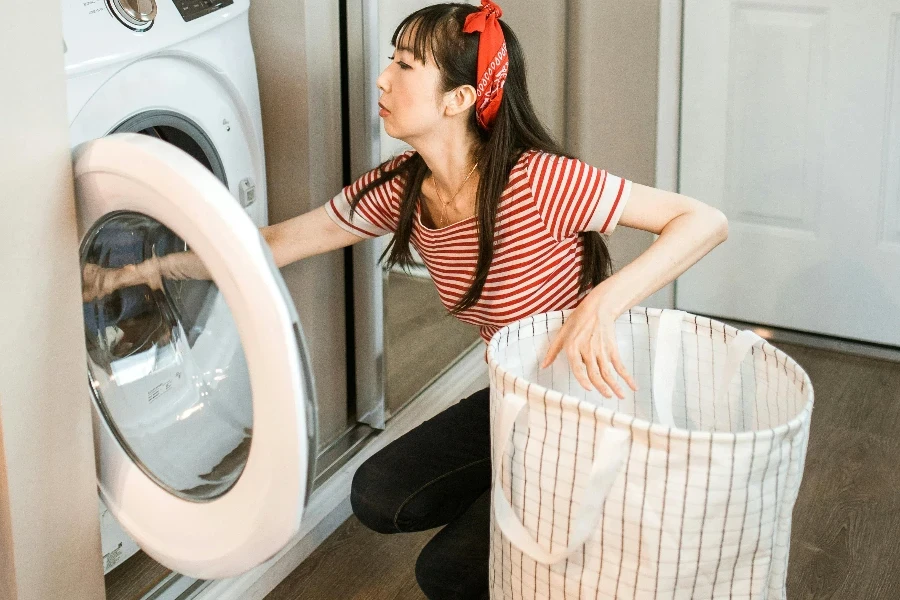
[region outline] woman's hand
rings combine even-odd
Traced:
[[[616,317],[671,282],[728,236],[728,221],[720,211],[689,197],[633,183],[631,194],[618,224],[654,233],[660,235],[642,254],[591,290],[569,317],[552,344],[541,367],[549,366],[561,350],[565,350],[575,377],[585,389],[597,388],[605,397],[610,397],[610,388],[618,397],[623,398],[616,373],[636,392],[637,386],[622,364],[616,343],[614,323]]]
[[[136,264],[131,264],[116,268],[103,267],[89,263],[84,265],[82,273],[82,291],[83,303],[104,297],[119,289],[140,285],[146,285],[155,290],[162,289],[163,280],[209,280],[211,276],[203,263],[197,255],[190,251],[169,254],[161,257],[155,256]]]
[[[147,285],[153,289],[160,289],[162,285],[162,278],[158,259],[150,259],[140,263],[114,268],[102,267],[98,265],[89,263],[85,264],[82,271],[82,302],[88,302],[102,298],[120,289],[140,285]]]
[[[637,385],[622,363],[616,342],[615,327],[615,315],[598,306],[590,293],[569,316],[551,345],[540,368],[545,368],[552,363],[561,350],[565,350],[572,372],[579,383],[587,390],[595,388],[605,397],[609,398],[613,392],[618,398],[625,398],[615,373],[625,381],[632,390],[637,391]]]

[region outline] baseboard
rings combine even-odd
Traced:
[[[486,385],[486,365],[484,361],[484,345],[479,343],[471,348],[455,365],[390,420],[385,430],[374,437],[361,451],[314,492],[304,514],[302,528],[294,542],[266,563],[239,577],[211,582],[193,596],[191,600],[262,600],[348,518],[351,513],[349,498],[352,478],[359,465],[376,452],[414,427],[455,403],[470,392]]]

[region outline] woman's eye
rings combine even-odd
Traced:
[[[410,69],[411,67],[407,63],[400,61],[396,61],[398,65],[402,69]],[[395,61],[395,57],[396,56],[392,55],[388,57],[392,62]]]

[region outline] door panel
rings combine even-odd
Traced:
[[[799,0],[766,2],[687,0],[685,10],[680,191],[722,209],[730,220],[730,238],[678,280],[676,304],[681,309],[751,322],[885,344],[900,345],[900,322],[888,317],[900,308],[900,245],[897,234],[900,177],[898,146],[898,21],[900,1]]]

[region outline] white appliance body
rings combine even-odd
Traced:
[[[109,2],[62,2],[70,134],[73,148],[78,148],[75,173],[84,253],[93,231],[107,220],[107,238],[122,237],[127,223],[147,220],[109,217],[125,210],[151,217],[150,231],[159,223],[198,253],[218,286],[201,297],[202,311],[192,330],[175,318],[159,343],[103,363],[103,351],[89,351],[100,486],[104,563],[107,572],[137,551],[137,545],[116,522],[122,522],[150,555],[171,568],[202,578],[230,576],[254,566],[281,548],[297,530],[315,467],[315,399],[304,341],[292,303],[255,229],[267,223],[262,127],[255,65],[248,24],[249,0],[240,0],[176,5],[173,0],[159,0],[152,25],[138,32],[128,28]],[[126,335],[127,326],[98,324],[100,346],[112,348]],[[142,133],[172,143],[181,153],[139,137],[118,135],[107,144],[86,143],[120,133]],[[230,471],[216,487],[207,480],[226,463]],[[267,304],[273,323],[250,325]],[[278,484],[272,480],[273,465],[286,470]],[[253,513],[279,515],[272,521],[254,519]],[[240,453],[246,460],[236,467],[232,464]],[[92,331],[86,316],[89,350]],[[279,355],[268,361],[266,349]]]
[[[240,182],[249,177],[253,181],[255,198],[247,213],[260,226],[267,223],[267,211],[262,126],[256,71],[248,24],[249,0],[238,0],[218,12],[184,23],[172,1],[160,0],[155,25],[145,33],[135,33],[120,25],[99,0],[86,3],[67,0],[63,4],[63,15],[69,120],[73,148],[81,143],[113,132],[131,117],[156,111],[171,111],[191,119],[208,136],[221,156],[229,189],[237,199],[241,197]]]

